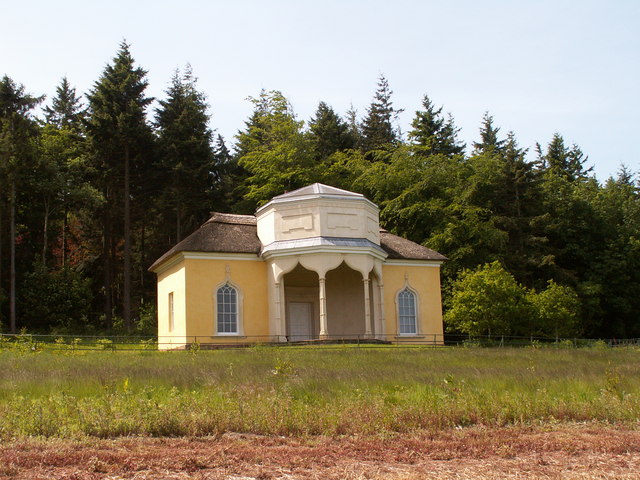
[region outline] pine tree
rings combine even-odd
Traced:
[[[358,121],[358,116],[357,111],[353,105],[351,104],[349,109],[346,113],[346,122],[348,126],[348,130],[349,134],[353,139],[354,145],[357,146],[362,143],[362,133],[360,125]]]
[[[593,171],[593,167],[585,168],[584,165],[588,159],[577,145],[574,143],[570,149],[565,146],[564,139],[560,134],[556,132],[547,147],[547,152],[543,154],[542,149],[538,143],[536,147],[538,155],[538,160],[539,168],[544,171],[548,171],[565,178],[570,181],[574,181],[587,178],[588,174]]]
[[[63,77],[50,106],[44,106],[45,123],[40,144],[40,165],[49,179],[43,192],[45,211],[44,217],[42,263],[46,264],[49,215],[57,206],[62,205],[62,214],[60,259],[63,268],[67,260],[67,233],[70,210],[72,206],[93,206],[96,194],[86,180],[86,140],[83,123],[86,119],[86,111],[75,89],[70,84],[67,78]]]
[[[324,102],[320,102],[316,111],[315,116],[309,121],[309,132],[313,146],[314,153],[317,160],[324,160],[334,153],[354,148],[356,139],[352,135],[349,130],[349,125],[341,119],[339,115],[329,106]]]
[[[434,105],[426,94],[422,103],[423,111],[416,111],[415,117],[412,123],[412,129],[409,134],[409,138],[421,154],[426,155],[434,155],[441,154],[446,156],[463,155],[465,146],[457,138],[460,129],[456,127],[452,116],[449,114],[446,120],[442,117],[442,107],[436,109]]]
[[[189,65],[183,75],[176,71],[166,92],[168,99],[159,101],[160,106],[156,111],[155,122],[158,132],[159,158],[157,165],[166,175],[166,186],[163,190],[166,205],[174,212],[176,242],[181,240],[185,232],[191,231],[205,219],[212,206],[211,202],[214,177],[218,177],[212,146],[213,132],[208,126],[209,118],[205,95],[196,89],[196,80]]]
[[[0,191],[5,198],[0,198],[0,211],[3,201],[8,202],[9,216],[10,271],[9,315],[10,331],[16,333],[16,223],[17,195],[23,179],[35,155],[32,139],[37,135],[37,127],[31,112],[45,97],[35,97],[26,93],[23,85],[17,84],[5,74],[0,82]],[[0,268],[0,282],[2,277]],[[0,266],[2,259],[0,254]],[[2,291],[0,283],[0,295]]]
[[[493,126],[493,117],[487,112],[485,112],[480,130],[480,141],[473,144],[474,148],[477,153],[497,153],[501,151],[507,141],[508,140],[499,140],[498,137],[499,128]]]
[[[59,128],[64,127],[76,130],[80,128],[80,124],[86,112],[83,108],[80,97],[76,96],[76,89],[71,86],[66,77],[63,77],[60,84],[56,89],[56,95],[52,101],[51,106],[45,106],[44,109],[46,123],[54,125]]]
[[[374,150],[385,149],[399,142],[399,136],[397,130],[393,127],[393,122],[401,111],[393,108],[393,104],[391,100],[392,90],[390,90],[387,79],[382,74],[378,81],[378,86],[371,104],[367,110],[367,115],[363,121],[361,127],[361,147],[364,152],[368,152]]]
[[[104,197],[106,202],[103,214],[103,242],[105,313],[107,327],[111,328],[115,252],[118,241],[114,227],[114,207],[122,205],[123,225],[123,286],[122,291],[123,319],[128,330],[132,328],[131,307],[131,223],[132,173],[139,175],[151,142],[151,130],[146,120],[146,108],[153,99],[143,96],[148,84],[145,70],[135,66],[127,42],[122,42],[119,50],[111,64],[107,65],[102,75],[88,95],[89,105],[89,118],[87,127]],[[123,199],[121,205],[117,200],[117,196]]]

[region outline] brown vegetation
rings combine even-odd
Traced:
[[[557,426],[488,428],[478,427],[419,432],[408,435],[328,437],[279,437],[229,433],[215,437],[193,438],[168,438],[128,437],[111,440],[87,439],[81,441],[28,439],[0,444],[0,479],[185,479],[366,479],[628,479],[637,478],[640,467],[640,432],[632,427],[619,427],[601,424],[563,424]]]

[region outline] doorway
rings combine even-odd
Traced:
[[[295,341],[312,340],[312,303],[308,302],[289,302],[289,341]]]

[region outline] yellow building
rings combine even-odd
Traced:
[[[321,184],[314,184],[273,198],[253,215],[214,214],[204,225],[157,260],[149,269],[157,274],[159,344],[161,349],[183,348],[196,342],[203,346],[236,343],[328,341],[383,341],[439,344],[443,342],[443,330],[440,285],[440,265],[447,258],[436,252],[379,228],[378,207],[362,195]]]

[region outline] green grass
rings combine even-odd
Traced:
[[[388,348],[384,349],[255,347],[243,350],[158,353],[153,351],[109,352],[44,351],[35,353],[8,350],[0,351],[0,439],[40,435],[57,437],[140,435],[207,435],[232,431],[287,435],[328,434],[363,434],[410,431],[480,424],[489,426],[584,421],[636,424],[640,418],[640,350],[632,348],[606,349],[572,349]]]

